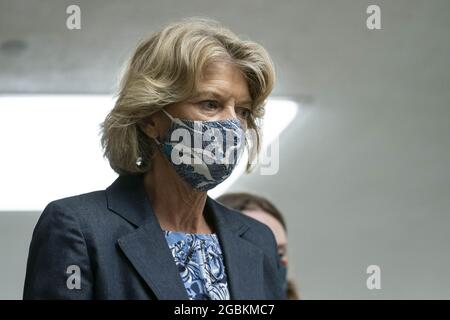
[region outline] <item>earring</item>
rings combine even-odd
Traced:
[[[142,157],[139,156],[136,161],[136,165],[139,166],[141,166],[142,162]]]

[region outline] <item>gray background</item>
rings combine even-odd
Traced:
[[[279,174],[272,176],[248,175],[239,180],[231,190],[251,191],[267,196],[282,210],[288,220],[289,236],[290,274],[296,280],[304,299],[413,299],[450,298],[450,231],[450,59],[450,0],[416,1],[298,1],[243,0],[217,1],[48,1],[0,0],[0,93],[114,93],[120,68],[139,39],[169,22],[183,17],[200,15],[218,19],[233,30],[263,44],[275,60],[278,77],[273,96],[288,96],[305,103],[293,123],[281,136]],[[40,212],[0,212],[0,299],[16,299],[21,297],[27,252],[32,230]],[[82,12],[82,30],[70,31],[65,28],[65,8],[71,4],[80,4]],[[382,30],[370,31],[365,27],[366,9],[369,4],[378,4],[381,8]],[[382,290],[367,290],[366,285],[366,267],[372,264],[381,266]],[[2,149],[2,156],[15,156]]]

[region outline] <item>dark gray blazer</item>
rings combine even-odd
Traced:
[[[96,191],[53,201],[46,206],[34,230],[30,247],[23,295],[24,299],[188,299],[188,295],[180,276],[162,230],[154,213],[144,188],[142,175],[138,176],[119,176],[106,190]],[[205,216],[215,227],[223,253],[231,299],[235,300],[250,299],[286,299],[283,291],[275,239],[273,234],[267,226],[249,217],[228,208],[208,197],[205,209]],[[77,275],[80,275],[80,288],[74,287]],[[70,268],[74,265],[79,267],[79,272]]]

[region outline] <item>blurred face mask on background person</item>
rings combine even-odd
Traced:
[[[215,187],[229,177],[239,161],[245,146],[245,132],[241,125],[240,120],[234,118],[214,121],[196,121],[172,117],[166,110],[162,109],[171,121],[171,125],[163,141],[159,141],[155,138],[156,143],[159,145],[161,151],[174,167],[177,174],[190,184],[192,187],[201,191],[206,191]]]
[[[281,273],[281,279],[282,283],[283,291],[286,291],[287,289],[288,282],[287,275],[288,271],[287,269],[287,265],[282,264],[280,265]]]

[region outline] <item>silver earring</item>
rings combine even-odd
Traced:
[[[136,161],[136,165],[139,166],[141,166],[142,162],[142,157],[139,156]]]

